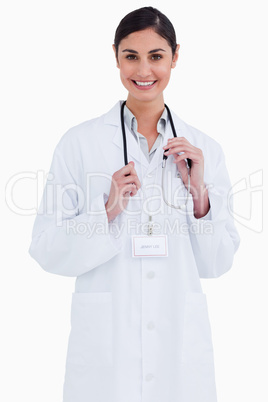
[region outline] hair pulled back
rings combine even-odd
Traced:
[[[173,26],[169,19],[162,13],[158,9],[151,7],[144,7],[133,11],[128,14],[122,19],[117,28],[115,34],[114,43],[116,51],[116,57],[118,57],[118,48],[121,41],[123,39],[132,33],[150,28],[154,30],[158,34],[162,37],[167,40],[172,50],[172,55],[174,56],[176,49],[177,45],[176,38],[176,34]]]

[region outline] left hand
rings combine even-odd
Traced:
[[[201,218],[207,214],[210,208],[210,204],[207,190],[204,181],[204,158],[202,150],[192,145],[183,137],[174,137],[176,138],[169,139],[167,145],[163,147],[165,151],[166,156],[172,155],[179,171],[183,182],[186,188],[188,187],[188,172],[185,159],[191,159],[190,180],[190,193],[192,194],[194,206],[194,215],[197,219]],[[182,152],[182,155],[177,154]]]
[[[184,184],[187,189],[188,181],[188,174],[185,159],[189,158],[192,161],[190,174],[191,176],[190,192],[193,193],[199,192],[199,190],[205,187],[204,180],[204,160],[203,153],[201,149],[197,148],[191,144],[183,137],[176,137],[168,140],[167,145],[163,147],[165,151],[165,156],[174,155],[174,164],[175,162],[180,173]],[[183,152],[183,154],[179,155],[177,154]]]

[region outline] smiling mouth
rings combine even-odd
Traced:
[[[150,87],[156,83],[158,81],[149,81],[145,82],[132,80],[134,84],[135,83],[137,86],[142,87]]]

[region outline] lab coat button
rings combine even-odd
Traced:
[[[151,374],[147,374],[146,377],[146,381],[148,381],[148,382],[152,380],[154,378],[153,374],[149,373]]]
[[[153,322],[149,322],[147,325],[147,329],[149,330],[153,330],[155,328],[155,324]]]
[[[151,174],[147,174],[146,177],[148,178],[152,178],[154,176]]]
[[[147,273],[147,278],[149,279],[153,279],[155,276],[155,272],[153,271],[151,271]]]

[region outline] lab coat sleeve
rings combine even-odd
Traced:
[[[105,208],[105,193],[101,193],[90,202],[90,208],[87,208],[87,212],[80,213],[85,199],[83,187],[75,177],[79,177],[78,167],[81,162],[79,155],[74,156],[75,152],[69,149],[67,158],[66,151],[61,141],[56,148],[42,199],[34,224],[32,235],[32,240],[29,250],[30,255],[36,260],[45,271],[60,275],[75,277],[83,274],[95,268],[111,259],[121,251],[120,239],[116,239],[111,232]]]
[[[208,191],[210,206],[210,210],[206,216],[200,219],[195,218],[193,212],[193,200],[191,199],[187,213],[187,217],[189,228],[189,233],[198,271],[201,278],[212,278],[219,277],[230,269],[232,265],[235,252],[238,248],[240,241],[238,233],[235,227],[232,215],[232,198],[231,185],[225,163],[225,159],[221,148],[218,143],[213,149],[213,156],[209,155],[213,163],[204,167],[209,171],[206,184]]]

